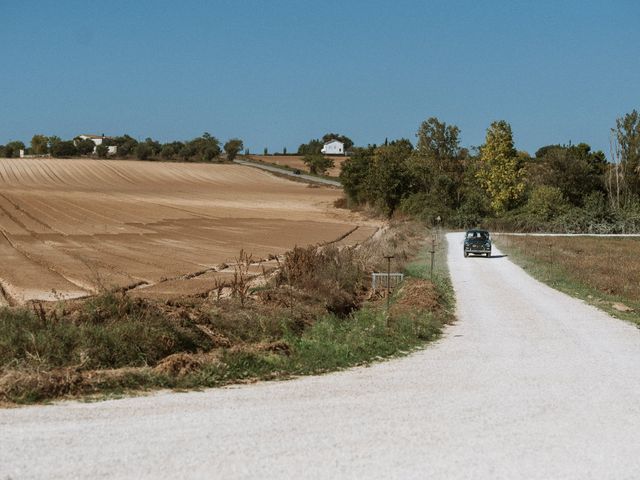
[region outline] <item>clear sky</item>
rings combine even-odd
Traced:
[[[419,123],[432,115],[460,127],[463,146],[481,145],[489,123],[503,118],[512,124],[517,148],[533,153],[540,145],[583,141],[608,152],[608,137],[617,117],[640,107],[640,2],[636,0],[527,1],[455,0],[334,1],[238,0],[18,1],[0,0],[0,144],[17,139],[28,142],[34,133],[71,138],[81,133],[129,134],[142,139],[149,136],[162,141],[190,139],[207,131],[223,141],[237,135],[254,152],[296,149],[299,144],[330,131],[349,135],[358,146],[404,136],[414,140]]]

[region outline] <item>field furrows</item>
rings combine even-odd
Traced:
[[[4,235],[0,235],[0,256],[3,260],[0,280],[9,302],[20,303],[30,299],[49,300],[65,297],[78,297],[88,293],[46,265],[38,262],[34,257],[22,250]]]
[[[87,295],[104,288],[141,286],[135,289],[136,295],[166,296],[201,293],[213,289],[216,281],[231,273],[218,271],[219,265],[232,263],[242,248],[258,260],[283,253],[294,246],[334,241],[346,235],[340,244],[357,242],[374,232],[375,226],[346,211],[333,208],[333,203],[342,193],[335,189],[315,188],[283,179],[255,169],[234,165],[183,164],[123,161],[38,159],[0,159],[0,271],[0,302],[22,303],[31,299],[44,300]]]

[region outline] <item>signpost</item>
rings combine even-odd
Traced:
[[[388,312],[390,304],[390,277],[391,269],[390,267],[391,263],[391,259],[395,258],[394,257],[393,255],[385,255],[384,258],[387,259],[387,290],[387,312]]]
[[[434,261],[435,249],[435,237],[432,236],[432,244],[430,252],[431,257],[430,266],[430,280],[433,280]]]
[[[435,219],[435,225],[433,230],[432,239],[432,243],[430,253],[430,280],[433,280],[434,263],[434,259],[438,237],[439,226],[442,219],[439,214]]]

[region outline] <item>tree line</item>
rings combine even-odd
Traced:
[[[187,141],[176,141],[165,143],[161,143],[151,138],[147,138],[143,141],[139,141],[127,134],[114,137],[103,137],[101,144],[96,146],[92,139],[77,137],[71,140],[63,140],[59,137],[37,134],[33,136],[29,148],[22,141],[13,141],[0,146],[0,158],[6,158],[19,157],[20,150],[24,150],[27,155],[50,155],[54,157],[67,157],[95,155],[100,158],[105,158],[109,156],[109,147],[113,146],[117,147],[117,152],[113,156],[117,158],[135,158],[141,160],[164,160],[194,162],[207,162],[218,161],[224,150],[227,160],[233,160],[244,148],[242,140],[237,138],[229,139],[224,145],[215,137],[206,132],[200,136]]]
[[[447,226],[461,228],[482,225],[492,228],[532,231],[543,230],[598,233],[640,231],[640,116],[635,110],[617,120],[611,131],[611,163],[602,151],[593,151],[588,144],[548,145],[539,148],[533,156],[515,148],[511,125],[503,120],[494,122],[488,127],[484,144],[474,149],[463,148],[460,144],[460,129],[432,117],[420,124],[415,147],[408,139],[385,141],[384,145],[353,148],[349,159],[344,162],[340,176],[349,205],[356,207],[369,206],[386,215],[407,214],[432,223],[439,216]]]

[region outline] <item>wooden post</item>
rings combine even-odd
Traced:
[[[435,249],[435,240],[436,239],[432,238],[432,244],[430,254],[431,254],[430,271],[430,280],[433,280],[434,261]]]

